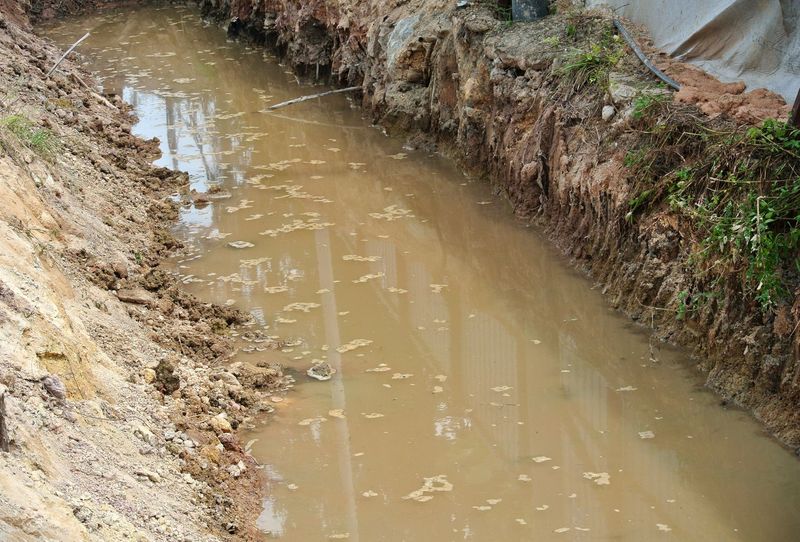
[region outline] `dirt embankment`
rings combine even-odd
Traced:
[[[50,77],[45,76],[62,52],[31,33],[18,11],[0,12],[0,312],[0,467],[0,540],[246,540],[252,537],[262,489],[256,465],[235,436],[236,426],[259,411],[269,410],[269,395],[286,384],[278,366],[223,363],[233,350],[232,325],[247,326],[245,315],[233,309],[204,304],[180,291],[173,277],[159,268],[160,261],[180,246],[168,231],[178,212],[171,195],[187,190],[187,175],[151,165],[158,152],[158,141],[144,141],[130,134],[134,118],[119,96],[100,96],[93,88],[93,78],[68,60]],[[241,335],[264,344],[269,340],[246,331]]]
[[[642,189],[632,148],[650,157],[645,144],[674,125],[687,129],[663,144],[673,170],[668,169],[661,154],[648,163],[652,185],[671,183],[682,174],[679,162],[702,159],[710,136],[691,139],[691,132],[737,133],[767,117],[786,118],[788,108],[780,97],[762,90],[746,94],[742,85],[722,84],[697,69],[655,54],[662,67],[684,85],[676,96],[661,88],[614,34],[609,17],[590,13],[565,13],[532,23],[507,24],[480,2],[460,11],[449,0],[388,1],[202,0],[202,14],[225,23],[230,34],[277,47],[297,69],[309,75],[326,74],[338,85],[362,84],[364,110],[393,134],[412,134],[412,143],[437,146],[477,174],[487,176],[510,200],[519,216],[537,222],[573,260],[601,285],[612,304],[653,330],[660,338],[692,348],[709,386],[725,398],[752,411],[779,439],[793,447],[800,446],[800,373],[795,294],[799,282],[789,265],[769,269],[784,295],[778,300],[767,295],[758,282],[751,285],[753,266],[744,271],[740,261],[698,257],[712,252],[699,225],[666,201],[667,187]]]

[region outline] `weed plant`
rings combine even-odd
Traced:
[[[33,122],[26,117],[20,114],[13,114],[0,119],[0,126],[12,134],[24,145],[42,157],[49,159],[54,157],[60,147],[60,142],[57,136],[53,132],[46,128],[36,126]]]
[[[581,90],[586,87],[593,87],[597,91],[603,92],[607,90],[609,85],[609,74],[624,56],[625,52],[623,45],[618,35],[613,32],[613,28],[609,26],[601,32],[600,39],[588,45],[588,48],[575,48],[569,54],[560,72],[563,81],[568,85],[568,95]],[[573,41],[577,39],[579,25],[575,22],[568,22],[565,31],[566,38]]]
[[[629,202],[628,220],[633,221],[641,211],[663,202],[680,215],[688,219],[694,233],[696,249],[693,256],[705,269],[718,271],[717,275],[732,273],[740,276],[744,293],[758,302],[764,312],[771,311],[791,294],[791,287],[800,272],[800,131],[779,120],[766,120],[759,126],[745,129],[729,124],[715,123],[696,117],[689,108],[650,96],[635,100],[633,114],[644,137],[640,145],[626,154],[625,165],[633,172],[634,195]]]

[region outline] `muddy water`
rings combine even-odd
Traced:
[[[296,390],[274,403],[275,414],[255,423],[247,437],[269,480],[259,524],[267,536],[294,541],[342,539],[370,541],[645,540],[795,541],[800,531],[800,464],[743,413],[721,408],[682,354],[651,344],[645,333],[611,311],[591,284],[575,273],[533,231],[511,218],[509,208],[480,182],[466,178],[447,160],[409,149],[368,126],[344,96],[333,96],[269,114],[264,106],[320,89],[299,83],[289,70],[259,50],[227,42],[221,30],[202,24],[191,10],[169,8],[126,11],[64,23],[47,31],[63,45],[90,29],[94,36],[82,47],[107,89],[123,94],[140,116],[137,133],[161,138],[164,165],[189,170],[195,190],[216,186],[231,195],[203,209],[185,208],[177,231],[192,254],[175,264],[188,288],[208,300],[233,304],[253,314],[261,331],[290,340],[278,353],[243,340],[239,360],[276,360],[297,374]],[[309,365],[324,360],[337,370],[330,382],[317,382],[304,375]]]

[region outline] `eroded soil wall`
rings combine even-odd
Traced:
[[[99,95],[92,76],[68,59],[51,76],[47,75],[63,52],[32,33],[24,13],[0,3],[0,321],[0,394],[4,399],[3,420],[8,440],[0,453],[0,540],[244,540],[256,537],[254,522],[260,510],[261,479],[253,459],[243,451],[234,430],[246,419],[269,408],[268,395],[283,383],[281,371],[265,356],[256,363],[223,364],[232,352],[231,326],[247,323],[245,315],[233,309],[202,303],[180,290],[174,277],[160,268],[161,261],[181,247],[168,231],[179,213],[171,195],[188,190],[188,175],[152,165],[159,152],[159,142],[132,136],[133,114],[118,95]]]

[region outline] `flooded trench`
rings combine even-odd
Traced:
[[[202,23],[194,10],[172,7],[125,10],[60,23],[44,32],[65,47],[89,29],[93,37],[81,47],[106,90],[122,94],[139,116],[136,134],[161,138],[163,165],[189,171],[193,188],[202,193],[213,185],[232,196],[201,209],[184,208],[176,233],[191,252],[175,264],[189,290],[209,301],[234,304],[255,317],[258,329],[289,342],[281,351],[264,350],[263,343],[242,341],[238,360],[275,360],[297,373],[295,390],[274,400],[275,412],[246,431],[254,454],[265,470],[268,487],[259,524],[266,536],[291,541],[342,539],[369,541],[645,540],[795,541],[800,528],[800,464],[744,413],[719,407],[719,399],[705,391],[685,354],[652,343],[645,332],[609,309],[600,294],[481,182],[466,177],[447,159],[410,149],[369,126],[345,96],[334,96],[266,114],[266,105],[321,90],[303,83],[265,51],[227,41],[222,30]],[[337,370],[330,381],[320,383],[305,376],[306,368],[323,359]]]

